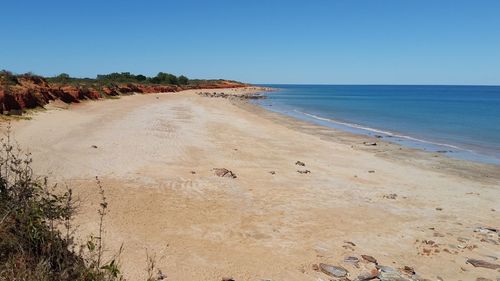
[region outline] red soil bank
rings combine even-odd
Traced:
[[[58,99],[68,103],[77,103],[82,100],[92,99],[93,100],[122,94],[143,93],[141,94],[154,93],[163,93],[176,92],[187,89],[208,89],[245,87],[245,84],[230,81],[220,80],[194,86],[190,85],[185,86],[169,85],[139,84],[130,83],[124,84],[114,84],[107,86],[93,86],[65,85],[54,83],[50,83],[43,78],[35,76],[18,76],[11,81],[0,80],[0,105],[2,110],[0,113],[19,112],[20,110],[38,107],[42,107],[47,104],[52,100]]]

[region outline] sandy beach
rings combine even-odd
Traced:
[[[33,153],[35,173],[49,176],[52,182],[72,187],[80,200],[80,208],[75,222],[81,239],[97,231],[99,197],[94,179],[97,175],[102,182],[109,202],[109,214],[105,219],[105,236],[108,253],[114,253],[123,243],[124,249],[121,259],[125,276],[130,280],[145,280],[146,254],[156,256],[158,266],[169,280],[221,280],[224,276],[237,280],[330,280],[329,276],[317,270],[315,264],[324,263],[345,267],[351,280],[375,268],[374,264],[363,259],[360,255],[372,255],[380,264],[394,268],[412,267],[419,276],[431,280],[475,280],[480,277],[496,280],[500,277],[500,270],[478,267],[466,263],[467,259],[477,259],[500,265],[500,167],[452,159],[441,154],[422,152],[368,137],[354,135],[311,124],[270,112],[242,100],[199,96],[195,90],[176,93],[124,96],[119,99],[82,102],[66,109],[55,107],[35,114],[32,119],[12,123],[12,134],[22,148]],[[217,176],[215,169],[231,170],[237,178]],[[237,94],[256,90],[242,89],[227,89],[216,91]],[[356,257],[360,262],[345,262],[346,257]],[[377,142],[376,147],[363,143]]]

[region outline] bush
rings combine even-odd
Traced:
[[[5,70],[1,70],[0,73],[0,84],[4,84],[5,86],[10,85],[16,85],[18,82],[16,75],[9,71]]]
[[[116,257],[106,263],[102,262],[103,244],[102,238],[103,228],[103,219],[106,214],[107,204],[103,189],[98,180],[98,186],[103,199],[99,209],[100,221],[100,228],[98,236],[90,238],[85,246],[79,246],[75,244],[71,229],[71,221],[75,211],[74,202],[71,189],[67,189],[63,192],[57,192],[56,186],[49,186],[47,178],[35,177],[31,166],[32,160],[29,154],[25,154],[12,144],[9,132],[6,137],[0,140],[0,280],[94,280],[98,281],[122,279]]]
[[[157,84],[167,84],[178,85],[179,83],[178,79],[175,75],[167,73],[161,72],[159,72],[156,76],[150,79],[151,82]]]
[[[191,84],[196,85],[202,83],[208,83],[217,82],[217,80],[191,80],[187,77],[183,75],[177,76],[169,73],[159,72],[155,77],[149,77],[141,74],[135,75],[129,72],[116,72],[108,74],[100,74],[95,77],[97,78],[75,78],[66,73],[62,73],[58,75],[44,78],[44,77],[36,75],[30,72],[20,75],[16,75],[3,69],[0,73],[0,86],[10,85],[14,85],[18,84],[18,77],[46,79],[47,82],[78,87],[87,87],[98,90],[105,86],[114,86],[122,84],[134,83],[141,84],[152,84],[175,85],[186,85]]]
[[[118,83],[130,83],[139,82],[138,77],[129,72],[115,73],[97,75],[96,80],[100,81]],[[139,77],[140,80],[143,77]]]
[[[147,77],[141,74],[137,75],[136,74],[135,78],[137,81],[142,82],[147,80]]]
[[[72,79],[69,74],[63,73],[60,74],[56,76],[51,78],[52,82],[61,83],[67,83],[71,82]]]
[[[186,76],[182,75],[178,77],[178,81],[180,85],[186,85],[189,83],[189,79]]]

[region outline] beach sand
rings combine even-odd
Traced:
[[[363,260],[360,255],[372,255],[380,264],[396,268],[411,266],[421,277],[433,280],[475,280],[479,277],[497,280],[500,270],[476,267],[466,263],[468,257],[500,264],[500,234],[485,230],[474,232],[479,227],[500,228],[500,167],[450,159],[442,155],[418,151],[365,136],[358,136],[311,124],[266,111],[245,101],[233,99],[201,97],[192,90],[178,93],[125,96],[117,100],[91,101],[71,106],[67,109],[55,108],[34,115],[32,119],[13,123],[12,131],[19,144],[33,154],[35,173],[48,175],[52,182],[72,187],[80,200],[80,210],[75,220],[81,240],[97,230],[99,197],[94,178],[98,175],[105,189],[110,213],[105,218],[105,243],[110,255],[123,244],[124,250],[121,256],[122,269],[128,280],[146,280],[146,253],[156,256],[157,266],[168,276],[167,280],[219,280],[229,276],[236,280],[330,280],[327,275],[314,269],[314,264],[325,263],[342,266],[349,271],[351,280],[360,273],[369,271],[374,265]],[[235,173],[236,178],[215,176],[214,168],[225,168]],[[360,258],[359,268],[343,260],[349,256]],[[234,93],[244,91],[240,89],[219,91]],[[362,142],[378,142],[375,147]],[[296,165],[297,160],[306,166]]]

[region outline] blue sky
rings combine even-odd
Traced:
[[[254,83],[321,83],[346,84],[500,84],[500,0],[291,0],[248,0],[178,1],[76,0],[26,1],[4,1],[1,6],[0,68],[20,73],[30,71],[44,75],[53,75],[63,72],[76,76],[92,77],[99,73],[127,71],[149,75],[162,71],[186,75],[193,78],[225,78]]]

